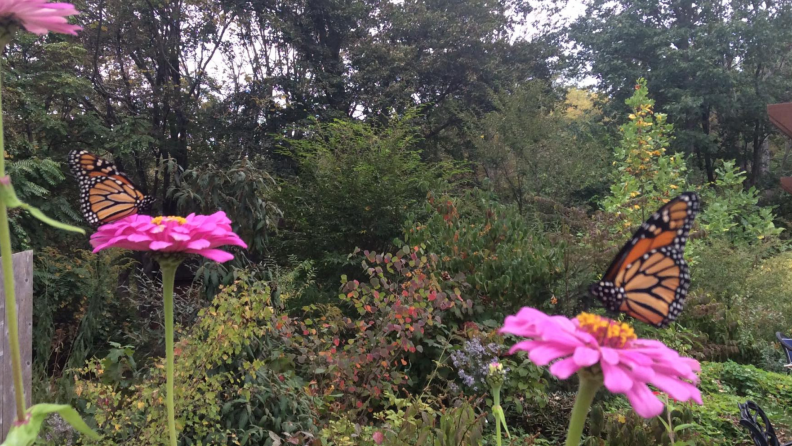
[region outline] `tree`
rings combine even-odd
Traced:
[[[355,117],[384,122],[416,106],[423,106],[424,120],[422,134],[428,141],[435,141],[445,129],[461,124],[460,110],[473,107],[490,108],[490,93],[512,88],[525,80],[549,77],[548,63],[554,47],[546,42],[510,41],[510,32],[531,8],[524,1],[486,0],[465,1],[447,0],[384,2],[365,0],[288,0],[270,1],[252,0],[238,4],[241,31],[237,36],[244,45],[233,57],[245,59],[252,71],[251,79],[234,88],[258,92],[260,98],[250,122],[257,122],[256,133],[295,131],[291,125],[311,116],[324,120],[345,117]]]
[[[604,199],[602,204],[606,211],[619,215],[622,221],[622,226],[615,230],[630,231],[649,218],[652,212],[667,203],[677,195],[687,189],[685,156],[680,154],[668,155],[668,145],[672,138],[672,125],[666,123],[666,115],[654,112],[654,100],[649,98],[645,79],[639,79],[632,96],[625,101],[631,109],[627,123],[621,126],[622,141],[615,150],[615,171],[610,189],[610,195]]]
[[[426,164],[421,159],[421,154],[417,147],[420,137],[413,121],[409,116],[393,120],[386,125],[373,125],[350,119],[326,123],[317,123],[310,128],[311,138],[287,142],[290,155],[294,157],[300,174],[287,179],[276,201],[284,213],[286,227],[279,236],[283,249],[277,251],[297,254],[301,258],[309,258],[317,261],[320,277],[335,285],[339,270],[349,266],[349,255],[356,248],[381,251],[390,246],[394,239],[401,235],[403,225],[408,215],[422,209],[428,192],[443,192],[448,186],[448,179],[458,171],[449,163]]]
[[[118,166],[136,177],[142,187],[152,184],[149,194],[160,197],[164,213],[173,213],[177,207],[166,195],[171,183],[189,164],[188,147],[191,135],[196,134],[195,119],[202,97],[207,93],[203,88],[212,81],[207,76],[207,67],[221,45],[234,17],[233,13],[226,13],[216,2],[194,2],[189,5],[179,2],[107,2],[99,0],[85,7],[87,25],[81,35],[88,53],[83,74],[94,86],[95,96],[82,98],[86,112],[100,116],[107,129],[103,148],[114,155]]]
[[[536,198],[549,198],[561,203],[569,203],[573,197],[579,198],[587,188],[598,188],[603,182],[607,166],[607,150],[594,127],[596,116],[589,107],[593,106],[591,101],[576,92],[572,94],[572,102],[560,101],[546,83],[537,81],[497,95],[491,101],[495,109],[480,116],[474,111],[468,112],[465,137],[472,149],[467,155],[477,169],[479,179],[487,179],[502,198],[516,204],[520,213],[526,211],[526,206]]]
[[[750,183],[756,183],[766,171],[767,138],[771,131],[765,112],[765,104],[790,98],[792,83],[788,61],[792,53],[792,6],[787,2],[757,2],[742,0],[727,3],[716,0],[693,2],[689,0],[647,0],[610,2],[595,0],[589,2],[586,15],[569,27],[569,36],[578,48],[577,61],[582,64],[589,64],[602,89],[616,99],[611,104],[622,104],[634,79],[645,76],[651,91],[656,92],[658,110],[667,113],[676,130],[675,148],[695,155],[697,164],[714,181],[715,158],[737,158],[750,174]]]

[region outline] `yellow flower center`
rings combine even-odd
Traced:
[[[162,225],[164,221],[165,222],[170,221],[175,221],[182,225],[186,223],[186,219],[182,217],[174,216],[157,216],[159,217],[152,218],[151,222],[156,225]]]
[[[596,338],[600,345],[615,348],[622,348],[627,342],[637,339],[633,328],[628,324],[616,321],[596,315],[584,312],[577,316],[577,318],[580,329],[586,331]]]

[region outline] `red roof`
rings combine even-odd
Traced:
[[[767,106],[767,110],[770,121],[786,135],[792,139],[792,102],[788,103],[771,104]]]

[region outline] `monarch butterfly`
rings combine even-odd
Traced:
[[[600,300],[609,311],[622,312],[639,320],[660,328],[666,327],[681,313],[690,283],[689,268],[683,257],[685,245],[693,222],[700,209],[700,201],[697,193],[687,192],[678,196],[663,206],[644,223],[617,255],[600,281],[591,285],[590,292]]]
[[[152,197],[145,196],[129,179],[124,173],[120,172],[114,164],[86,151],[71,151],[68,156],[69,165],[73,173],[79,182],[80,192],[81,210],[88,223],[94,226],[101,224],[108,223],[139,212],[144,212],[154,201]]]

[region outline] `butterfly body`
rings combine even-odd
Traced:
[[[682,310],[690,283],[689,268],[684,259],[684,249],[693,222],[700,209],[700,201],[697,194],[689,192],[676,197],[656,212],[643,224],[615,258],[601,280],[591,285],[589,292],[600,299],[608,311],[624,313],[644,322],[660,327],[665,327],[678,317]]]
[[[144,195],[124,173],[120,172],[114,164],[86,151],[71,151],[68,159],[71,170],[79,182],[80,193],[81,211],[89,224],[96,226],[114,221],[130,215],[145,212],[153,202],[153,198]]]

